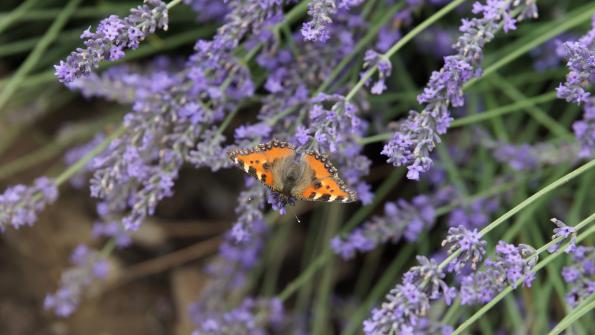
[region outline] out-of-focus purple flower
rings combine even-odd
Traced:
[[[370,80],[366,83],[367,87],[371,85],[371,94],[381,94],[386,88],[385,80],[390,76],[392,69],[392,65],[390,61],[380,54],[373,50],[369,50],[365,52],[363,68],[365,70],[361,73],[361,77],[368,71],[375,67],[378,68],[378,78],[372,85]]]
[[[282,302],[278,299],[257,299],[245,298],[241,304],[233,309],[228,311],[224,310],[216,313],[212,311],[205,315],[204,307],[199,303],[191,307],[191,315],[198,328],[191,335],[234,335],[238,334],[255,335],[265,334],[267,330],[279,328],[284,319],[284,314]]]
[[[53,310],[56,315],[62,317],[66,317],[72,314],[77,309],[84,294],[86,288],[93,284],[96,279],[104,279],[107,277],[109,266],[106,259],[98,252],[80,244],[73,252],[71,256],[72,267],[67,270],[62,274],[58,290],[54,293],[46,295],[44,302],[44,308],[47,310]]]
[[[96,134],[92,140],[84,144],[75,147],[67,151],[64,156],[64,161],[67,165],[71,165],[75,163],[82,158],[101,143],[105,140],[105,135],[101,133]],[[83,169],[74,175],[69,179],[71,185],[76,188],[81,188],[85,186],[87,182],[86,175],[90,170],[90,164],[87,164]]]
[[[65,61],[60,61],[59,65],[55,65],[56,75],[61,82],[68,83],[91,72],[98,67],[100,62],[104,60],[114,61],[123,57],[125,48],[137,48],[140,42],[157,29],[167,30],[168,18],[168,12],[165,2],[158,0],[145,0],[145,4],[132,10],[129,16],[121,18],[115,15],[110,16],[100,22],[95,32],[91,32],[90,27],[80,37],[85,40],[85,49],[80,48],[70,54]]]
[[[584,106],[584,110],[583,119],[573,123],[572,127],[576,137],[580,145],[579,157],[587,158],[595,156],[595,97],[590,97]]]
[[[468,230],[465,226],[462,225],[449,228],[448,234],[446,238],[442,243],[442,246],[447,248],[450,255],[459,249],[461,251],[453,262],[449,264],[449,267],[458,271],[459,271],[469,264],[474,271],[477,267],[477,265],[482,259],[486,252],[485,247],[486,249],[487,242],[483,241],[480,234],[476,229],[472,230]]]
[[[333,17],[337,12],[337,5],[335,0],[313,0],[308,5],[308,15],[310,15],[311,19],[303,24],[301,29],[301,33],[305,40],[310,41],[325,42],[330,38],[329,27],[333,21]],[[358,5],[364,0],[354,1],[341,1],[340,6],[347,8]]]
[[[595,247],[589,246],[577,246],[572,252],[572,264],[563,268],[562,273],[565,282],[572,285],[570,292],[566,294],[566,299],[570,306],[575,307],[582,301],[595,293]]]
[[[499,209],[499,200],[496,198],[481,198],[468,205],[464,205],[456,208],[451,211],[448,218],[448,224],[450,227],[463,226],[469,230],[478,229],[483,228],[489,221],[490,214],[492,214]]]
[[[593,16],[593,28],[584,36],[577,41],[573,41],[565,42],[562,46],[564,57],[567,61],[567,65],[570,70],[566,78],[566,82],[560,85],[557,89],[557,94],[559,98],[579,105],[588,101],[590,94],[587,90],[588,86],[592,85],[595,81],[595,16]]]
[[[32,186],[18,185],[8,187],[0,196],[0,232],[3,232],[9,224],[17,229],[25,225],[33,225],[37,219],[37,214],[43,210],[47,205],[53,203],[58,197],[58,188],[54,180],[44,177],[39,177],[34,182]]]
[[[453,52],[454,36],[457,32],[444,27],[436,27],[432,26],[420,34],[415,40],[416,46],[420,53],[432,55],[440,59],[447,56]]]
[[[535,249],[527,245],[521,244],[517,246],[500,241],[496,247],[496,255],[492,258],[485,261],[485,269],[462,277],[461,282],[460,295],[462,304],[480,304],[488,302],[497,294],[510,284],[515,288],[519,279],[524,278],[523,282],[525,286],[530,286],[535,277],[532,271],[536,263]]]
[[[494,154],[495,158],[499,161],[508,163],[512,169],[521,171],[524,170],[532,170],[539,166],[539,161],[532,147],[527,144],[518,145],[506,144],[502,144],[495,149]]]
[[[563,46],[563,42],[571,39],[572,35],[564,33],[531,50],[529,53],[534,59],[533,67],[540,72],[553,68],[557,68],[560,64],[565,54]]]
[[[418,180],[421,173],[427,172],[433,163],[429,155],[440,140],[439,136],[445,134],[452,120],[448,106],[461,107],[464,103],[462,88],[464,84],[471,79],[481,75],[480,63],[483,57],[483,46],[494,38],[496,32],[502,27],[505,32],[515,28],[515,22],[524,18],[537,16],[535,2],[530,0],[524,1],[512,2],[500,0],[490,0],[484,5],[476,2],[473,7],[473,13],[482,16],[470,20],[464,19],[460,28],[463,33],[454,45],[457,54],[443,58],[445,63],[441,70],[433,72],[428,84],[422,93],[418,97],[418,103],[425,105],[422,112],[412,111],[407,119],[401,122],[398,130],[393,137],[385,146],[381,153],[388,156],[388,161],[396,166],[407,165],[408,169],[407,178]]]
[[[295,204],[295,200],[293,197],[289,197],[281,193],[275,192],[268,190],[267,193],[267,202],[272,205],[272,209],[278,211],[281,215],[285,215],[287,211],[285,207],[289,205],[293,206]]]
[[[212,171],[216,171],[222,168],[229,167],[233,164],[226,156],[226,150],[222,145],[226,138],[214,128],[209,130],[205,130],[200,136],[200,138],[194,149],[189,152],[187,160],[197,168],[204,166],[210,167]]]
[[[574,227],[566,225],[564,222],[556,218],[551,218],[553,219],[549,220],[557,226],[553,231],[552,240],[561,239],[557,243],[552,245],[548,250],[549,252],[553,252],[557,250],[560,245],[564,240],[568,240],[569,244],[565,251],[565,252],[570,253],[576,248],[576,230]]]
[[[199,22],[216,21],[223,19],[226,14],[228,13],[229,9],[227,5],[224,1],[214,0],[184,0],[184,3],[189,6],[195,11],[197,15],[197,19]]]
[[[395,202],[386,202],[384,209],[384,215],[380,217],[374,217],[359,228],[357,228],[347,236],[337,236],[332,239],[331,243],[331,247],[336,254],[341,255],[344,259],[348,259],[354,256],[355,252],[367,252],[374,249],[380,245],[389,242],[396,243],[403,237],[409,241],[413,241],[417,239],[423,231],[432,227],[435,222],[435,208],[444,205],[442,201],[445,197],[437,195],[433,197],[422,195],[414,197],[410,202],[401,199]],[[446,189],[436,193],[448,192]]]

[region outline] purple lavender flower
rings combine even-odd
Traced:
[[[461,280],[460,296],[462,304],[479,304],[487,302],[509,285],[516,287],[518,279],[524,278],[523,283],[526,286],[530,286],[535,277],[532,270],[536,263],[535,249],[527,245],[521,244],[517,246],[500,241],[496,247],[496,253],[495,257],[484,261],[485,269],[465,276]]]
[[[566,78],[566,82],[557,88],[557,94],[559,98],[564,99],[569,102],[573,102],[579,105],[587,102],[590,93],[586,91],[587,87],[595,82],[595,16],[593,19],[593,28],[584,36],[577,41],[573,42],[572,41],[566,42],[562,46],[564,57],[567,61],[567,65],[570,71]]]
[[[227,13],[228,13],[229,9],[226,3],[221,1],[215,0],[184,0],[184,3],[192,8],[197,14],[197,18],[198,22],[217,21],[223,19]]]
[[[419,265],[412,268],[403,276],[403,284],[399,284],[390,291],[381,307],[373,310],[370,318],[364,321],[363,328],[365,334],[409,334],[422,333],[428,322],[425,317],[430,309],[430,304],[432,300],[444,299],[449,305],[456,294],[456,290],[448,286],[443,280],[445,275],[434,261],[418,255]]]
[[[279,328],[284,319],[284,314],[282,302],[278,299],[256,299],[247,298],[238,306],[231,310],[227,311],[222,311],[215,313],[211,310],[207,315],[203,314],[204,308],[199,304],[194,305],[191,310],[191,314],[198,328],[191,335],[230,335],[241,334],[252,335],[265,334],[267,329],[271,329]]]
[[[90,249],[84,245],[80,245],[72,252],[71,259],[73,266],[62,274],[58,290],[54,293],[47,295],[44,301],[44,308],[47,310],[53,310],[57,316],[66,317],[72,314],[77,309],[84,294],[85,289],[94,283],[96,279],[104,279],[107,277],[109,266],[106,259],[98,252]]]
[[[554,234],[552,236],[552,240],[561,239],[559,242],[551,246],[548,250],[549,252],[553,252],[557,250],[561,243],[565,240],[569,240],[569,244],[565,251],[565,252],[570,253],[576,248],[576,230],[574,227],[566,225],[564,222],[556,218],[553,218],[549,220],[557,226],[554,230]]]
[[[423,93],[418,96],[418,102],[425,105],[422,112],[412,111],[407,119],[402,121],[392,140],[387,143],[381,153],[388,156],[388,161],[396,166],[407,165],[408,170],[407,178],[418,180],[421,173],[428,171],[432,164],[430,153],[440,141],[440,135],[445,134],[452,120],[448,109],[449,105],[459,107],[464,104],[462,87],[470,79],[481,75],[480,63],[483,57],[483,46],[494,38],[495,34],[500,28],[502,22],[504,32],[515,28],[515,21],[531,16],[536,17],[536,7],[532,1],[520,2],[513,2],[498,0],[490,0],[484,5],[475,2],[472,13],[481,15],[481,17],[463,21],[460,29],[463,33],[453,47],[459,52],[455,55],[444,57],[445,64],[441,70],[433,73]]]
[[[33,225],[37,219],[37,213],[41,212],[47,205],[53,203],[58,197],[58,189],[55,181],[46,177],[39,177],[34,181],[33,186],[18,185],[9,187],[0,196],[0,232],[3,232],[8,224],[10,224],[17,229],[25,225]]]
[[[588,158],[595,155],[595,98],[590,97],[584,106],[584,112],[583,119],[575,122],[572,126],[576,137],[580,145],[579,157]]]
[[[272,205],[272,209],[278,211],[281,215],[285,215],[287,211],[285,207],[288,205],[295,206],[295,199],[293,197],[289,197],[285,195],[280,193],[267,190],[267,202]]]
[[[167,30],[168,14],[166,4],[159,0],[145,0],[145,4],[131,10],[131,14],[123,19],[113,15],[101,21],[94,33],[88,28],[80,37],[85,40],[86,49],[80,48],[70,54],[65,61],[60,61],[59,65],[55,65],[56,75],[61,82],[68,83],[75,79],[88,74],[98,67],[100,62],[104,60],[114,61],[123,57],[125,48],[137,48],[140,42],[157,29]]]
[[[566,295],[566,299],[570,306],[575,307],[582,301],[593,295],[595,292],[595,247],[589,246],[577,246],[572,252],[572,264],[563,268],[562,275],[565,281],[572,286],[570,292]]]
[[[238,204],[236,208],[236,212],[239,216],[231,231],[231,234],[234,239],[239,242],[246,242],[250,237],[254,222],[259,222],[263,220],[262,208],[264,207],[265,196],[264,187],[256,182],[254,179],[247,179],[247,183],[248,189],[240,193],[238,200]]]
[[[97,133],[92,140],[84,144],[75,147],[67,151],[64,156],[64,161],[67,165],[71,165],[75,163],[87,154],[105,140],[105,134],[101,133]],[[87,164],[84,169],[73,176],[69,180],[70,184],[74,187],[79,189],[85,186],[87,182],[86,175],[90,170],[90,164]]]
[[[187,160],[197,168],[204,166],[210,167],[212,171],[216,171],[222,168],[230,167],[232,164],[226,155],[227,150],[222,145],[225,140],[225,137],[215,129],[205,130],[200,136],[200,139],[193,150],[189,152]]]
[[[378,79],[371,86],[371,94],[382,94],[386,88],[385,80],[390,76],[392,69],[392,65],[390,61],[380,54],[373,50],[367,50],[364,57],[364,62],[363,66],[364,70],[361,75],[363,76],[367,71],[375,67],[379,68],[378,69]],[[370,80],[365,84],[370,86]]]
[[[439,27],[432,26],[422,32],[415,40],[416,46],[420,53],[432,55],[440,59],[451,54],[454,50],[452,46],[454,43],[453,37],[457,32],[445,27]]]
[[[449,255],[460,249],[459,255],[456,258],[453,263],[449,264],[449,268],[459,271],[469,264],[474,271],[477,268],[477,264],[482,260],[487,250],[485,250],[487,243],[481,239],[479,232],[475,229],[471,231],[464,226],[461,225],[449,228],[448,234],[446,238],[442,243],[442,247],[447,247]]]
[[[450,213],[448,219],[448,224],[450,227],[463,226],[469,230],[478,229],[483,228],[489,221],[490,214],[492,214],[498,210],[500,202],[497,198],[483,198],[475,201],[470,204],[455,208]]]
[[[303,24],[301,32],[305,40],[312,41],[325,42],[330,38],[328,27],[332,22],[332,17],[337,11],[335,0],[314,0],[308,4],[308,13],[312,18],[311,20]]]
[[[548,69],[556,68],[560,65],[564,55],[563,41],[570,40],[573,36],[565,33],[560,35],[533,49],[529,53],[534,59],[533,67],[538,71],[542,72]]]
[[[444,204],[442,202],[445,197],[439,194],[445,192],[451,192],[446,189],[438,192],[434,197],[419,195],[413,198],[411,202],[406,201],[401,199],[395,202],[386,202],[384,209],[384,215],[380,217],[373,217],[370,221],[365,223],[362,227],[356,229],[347,236],[337,236],[332,239],[331,243],[331,247],[336,254],[341,255],[345,260],[353,257],[356,251],[365,252],[371,251],[380,245],[389,242],[396,243],[403,237],[408,241],[413,241],[417,239],[423,231],[431,228],[435,222],[435,208]]]

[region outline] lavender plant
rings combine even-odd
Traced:
[[[163,331],[193,334],[460,334],[465,332],[558,333],[568,330],[585,335],[595,326],[587,316],[595,307],[592,235],[595,231],[593,199],[595,128],[592,88],[595,77],[595,5],[583,0],[566,4],[536,0],[434,1],[290,0],[179,0],[97,5],[70,0],[64,8],[28,0],[17,6],[0,4],[1,68],[14,74],[2,79],[0,122],[0,261],[9,275],[0,279],[0,288],[8,297],[0,305],[0,320],[10,320],[14,297],[23,296],[41,305],[73,333],[95,332],[83,310],[93,305],[95,315],[106,316],[102,300],[121,295],[119,289],[134,297],[137,287],[156,304],[143,305]],[[356,192],[360,201],[349,205],[297,201],[265,188],[257,179],[229,169],[228,150],[251,147],[274,139],[295,145],[298,159],[308,150],[317,151],[333,163],[339,177]],[[29,275],[32,253],[48,274],[44,287],[17,287],[10,278]],[[66,258],[64,245],[76,245],[58,238],[72,231],[79,245],[70,254],[71,267],[44,263],[49,255]],[[182,266],[196,271],[192,281],[184,282],[175,275]],[[108,284],[98,300],[85,299],[102,282]],[[115,298],[119,308],[128,309],[138,300]],[[66,141],[60,136],[73,128],[78,132]],[[43,324],[28,333],[39,333],[51,328]],[[99,329],[117,324],[108,319]],[[53,20],[47,34],[41,27]],[[23,64],[19,56],[32,51]]]

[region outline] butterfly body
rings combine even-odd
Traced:
[[[242,149],[230,151],[227,155],[237,166],[256,178],[274,191],[302,200],[317,201],[326,201],[351,202],[357,200],[355,192],[351,191],[339,177],[336,170],[326,156],[313,151],[309,151],[299,154],[292,145],[286,142],[274,140],[250,149]]]

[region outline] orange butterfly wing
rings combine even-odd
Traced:
[[[328,159],[328,158],[313,151],[309,151],[304,154],[304,159],[307,165],[313,170],[316,181],[306,187],[302,193],[300,198],[304,200],[316,201],[339,202],[352,202],[357,200],[357,196],[355,192],[350,189],[338,175],[337,170]]]
[[[236,165],[247,173],[255,177],[270,188],[276,191],[281,191],[274,188],[274,177],[271,168],[275,160],[288,157],[295,154],[295,149],[290,143],[274,140],[267,143],[261,144],[256,147],[249,149],[241,149],[229,151],[228,156]]]

